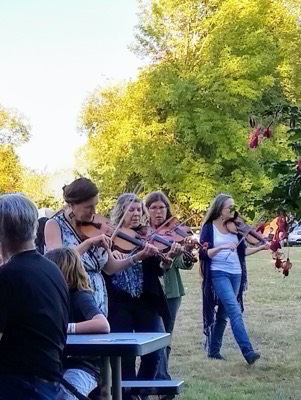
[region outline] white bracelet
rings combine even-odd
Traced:
[[[74,323],[70,323],[68,324],[67,333],[70,334],[75,334],[76,332],[76,324]]]

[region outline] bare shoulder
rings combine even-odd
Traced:
[[[52,249],[54,248],[61,247],[62,245],[61,230],[59,225],[58,222],[53,219],[51,219],[46,222],[44,233],[47,251]]]
[[[45,226],[45,230],[51,231],[52,230],[58,230],[56,229],[60,230],[58,222],[54,219],[53,220],[52,218],[47,221]]]

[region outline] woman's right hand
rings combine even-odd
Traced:
[[[117,250],[113,250],[112,253],[113,257],[118,260],[122,260],[126,258],[126,254],[122,253]]]
[[[223,249],[228,249],[232,251],[235,251],[237,248],[237,244],[233,242],[229,242],[231,243],[226,243],[222,245],[221,245],[218,247],[222,250]]]
[[[112,244],[111,239],[107,236],[104,234],[100,234],[102,235],[99,235],[86,239],[92,247],[92,245],[93,245],[97,247],[101,247],[105,249],[105,250],[109,250],[111,248]]]

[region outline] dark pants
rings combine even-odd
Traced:
[[[113,300],[112,298],[109,303],[109,314],[108,318],[111,328],[111,332],[165,332],[164,326],[162,320],[154,306],[149,304],[141,298],[126,298],[115,296]],[[135,361],[135,357],[122,357],[122,380],[153,380],[156,375],[160,359],[163,353],[163,350],[159,350],[152,353],[142,356],[139,370],[136,375]]]
[[[167,299],[168,306],[170,313],[171,318],[169,323],[167,324],[166,328],[166,332],[171,333],[172,335],[173,332],[177,314],[181,304],[182,297],[175,297],[177,298],[173,298]],[[168,368],[169,356],[171,351],[171,347],[167,346],[164,350],[163,356],[161,357],[160,362],[158,369],[157,376],[156,374],[156,379],[163,380],[170,380],[171,378],[170,373],[169,375]]]
[[[55,400],[59,391],[59,383],[53,384],[49,382],[44,381],[37,378],[27,378],[19,376],[3,374],[0,374],[0,400]]]

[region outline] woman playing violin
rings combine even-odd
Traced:
[[[64,199],[67,205],[65,209],[60,212],[47,222],[45,229],[45,239],[47,251],[64,246],[74,248],[80,255],[85,268],[88,274],[95,299],[97,305],[106,317],[108,313],[108,308],[107,293],[104,280],[101,271],[104,270],[108,274],[112,274],[120,271],[132,265],[132,259],[115,260],[110,250],[111,240],[104,234],[99,235],[89,238],[83,238],[81,230],[81,226],[92,221],[95,213],[98,200],[98,190],[95,184],[91,180],[82,177],[73,181],[73,182],[63,188],[63,193]],[[158,251],[150,246],[147,246],[135,255],[136,259],[139,260],[154,254]]]
[[[187,259],[185,255],[181,252],[174,260],[170,268],[164,270],[163,280],[164,284],[163,286],[167,301],[171,317],[170,321],[165,322],[165,328],[167,332],[172,333],[173,331],[176,319],[177,313],[181,304],[181,300],[185,293],[179,269],[191,269],[193,266],[191,259]],[[145,198],[145,204],[148,210],[150,226],[155,230],[167,221],[172,215],[170,202],[163,192],[152,192]],[[167,379],[169,375],[167,372],[167,367],[162,360],[159,367],[158,376],[159,378]],[[185,241],[184,248],[190,252],[192,249],[193,245],[189,243],[189,238]],[[171,349],[169,345],[167,348],[167,359],[168,359]]]
[[[259,251],[269,249],[269,244],[263,244],[256,247],[247,247],[242,235],[229,233],[224,222],[234,216],[234,201],[230,195],[220,193],[213,201],[203,221],[200,240],[209,243],[207,250],[200,250],[200,258],[204,262],[203,273],[203,314],[204,332],[207,337],[207,356],[211,358],[221,360],[225,358],[220,354],[224,331],[229,317],[234,337],[246,361],[252,365],[261,355],[254,350],[251,343],[242,318],[243,302],[242,296],[247,284],[247,279],[245,257]]]
[[[109,313],[108,317],[112,332],[165,332],[162,319],[168,317],[168,309],[163,291],[158,278],[163,274],[163,268],[168,267],[163,264],[158,257],[153,256],[145,259],[140,263],[134,255],[134,263],[131,267],[121,272],[106,278],[109,296]],[[123,217],[122,228],[130,228],[138,231],[145,214],[145,209],[142,202],[135,194],[129,193],[124,193],[118,199],[111,213],[111,221],[114,226],[118,226]],[[141,357],[140,367],[137,376],[135,369],[135,358],[131,357],[123,358],[122,363],[122,378],[126,380],[151,380],[155,378],[162,351],[158,351]],[[167,259],[175,257],[178,253],[181,246],[174,244],[166,255]],[[126,256],[118,251],[113,252],[117,258],[123,259]]]

